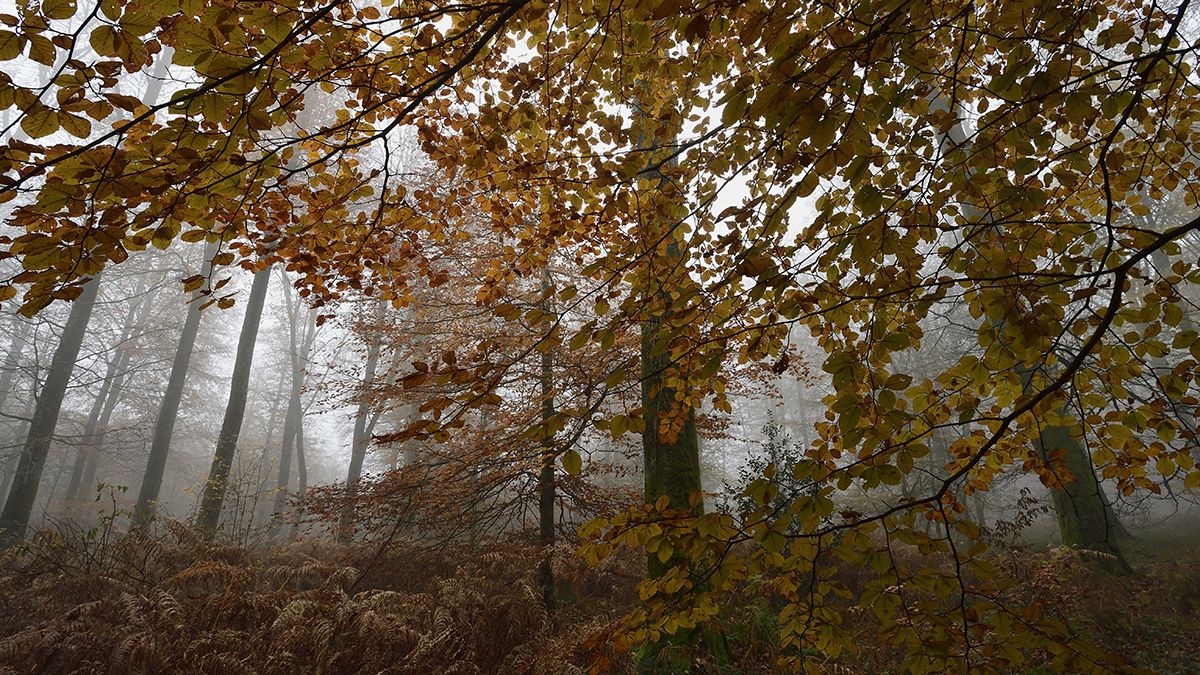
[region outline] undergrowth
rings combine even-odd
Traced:
[[[3,553],[0,565],[0,672],[11,673],[380,673],[576,673],[591,660],[584,646],[622,614],[629,601],[610,589],[631,586],[619,565],[589,570],[565,549],[554,552],[554,568],[570,591],[563,611],[548,616],[533,580],[538,550],[518,542],[482,548],[443,547],[436,551],[393,545],[381,554],[377,549],[317,543],[296,543],[264,550],[206,544],[194,538],[186,527],[176,526],[163,538],[130,536],[115,540],[99,553],[94,542],[44,531],[23,548]]]
[[[602,665],[606,671],[634,672],[635,655],[615,652],[608,641],[622,615],[638,603],[634,587],[644,568],[640,559],[615,557],[590,569],[564,545],[552,555],[560,606],[553,616],[545,611],[534,577],[540,551],[521,540],[478,547],[451,545],[429,548],[398,544],[383,548],[304,542],[263,549],[203,543],[183,525],[173,524],[160,537],[126,536],[99,541],[68,530],[44,531],[21,548],[0,552],[0,673],[573,673]],[[1168,673],[1200,672],[1195,636],[1200,635],[1200,547],[1172,548],[1169,555],[1143,555],[1136,577],[1104,577],[1087,556],[1063,549],[996,553],[996,559],[1019,584],[1014,600],[1049,608],[1081,639],[1121,653],[1132,669]],[[691,672],[754,673],[773,671],[779,655],[775,600],[754,583],[723,598],[720,630],[731,654],[722,662],[694,646],[671,661]],[[871,612],[845,608],[860,648],[835,662],[810,662],[820,672],[892,673],[900,655],[878,639]],[[856,586],[855,570],[846,569],[844,582]]]

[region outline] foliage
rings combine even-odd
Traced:
[[[0,630],[0,666],[16,672],[138,672],[274,673],[319,671],[358,672],[579,672],[588,659],[587,638],[605,628],[605,604],[621,568],[601,572],[580,567],[563,551],[555,557],[558,576],[576,589],[576,602],[589,602],[589,610],[561,614],[553,623],[543,608],[531,574],[535,550],[519,544],[497,545],[487,549],[433,550],[395,547],[380,559],[375,549],[296,544],[260,551],[199,541],[186,526],[175,524],[164,538],[132,536],[105,543],[106,550],[44,531],[21,552],[9,550],[2,561],[4,622]],[[82,559],[107,561],[100,567],[82,565]],[[605,594],[598,602],[588,598],[598,590]]]
[[[764,437],[761,453],[751,454],[738,469],[736,483],[724,482],[724,493],[732,497],[732,502],[723,504],[721,510],[737,514],[754,512],[757,507],[752,494],[764,486],[756,482],[767,473],[771,474],[765,487],[775,494],[770,503],[775,512],[783,512],[799,497],[806,494],[813,496],[815,484],[812,480],[795,480],[796,465],[803,460],[803,447],[794,441],[774,419],[769,419],[762,429]],[[749,489],[754,484],[754,490]]]
[[[848,617],[867,610],[879,619],[875,638],[899,652],[901,669],[1021,668],[1040,649],[1054,668],[1103,670],[1115,662],[1079,640],[1044,607],[1015,602],[1013,572],[996,563],[962,501],[1016,467],[1060,493],[1084,477],[1060,448],[1041,448],[1046,428],[1087,446],[1089,463],[1123,495],[1200,489],[1194,420],[1200,343],[1190,318],[1200,271],[1195,253],[1200,106],[1186,0],[1174,7],[1132,0],[1059,2],[753,1],[691,4],[671,0],[441,3],[401,0],[384,5],[102,0],[91,14],[70,0],[45,0],[0,18],[0,57],[50,65],[46,84],[0,76],[0,105],[13,109],[28,140],[11,137],[0,155],[0,201],[12,204],[1,256],[21,263],[0,290],[29,313],[79,293],[84,279],[144,248],[200,239],[223,244],[214,263],[257,269],[279,261],[297,274],[308,301],[319,306],[358,291],[405,308],[417,289],[447,284],[439,246],[482,239],[474,287],[454,289],[488,317],[490,331],[473,351],[431,349],[397,384],[418,410],[387,440],[439,443],[453,464],[468,416],[501,404],[519,433],[481,453],[504,481],[530,467],[531,440],[565,430],[599,428],[616,438],[645,431],[647,411],[597,403],[635,372],[621,353],[640,326],[659,326],[642,357],[669,357],[658,377],[675,397],[652,431],[675,438],[697,407],[730,413],[729,381],[740,365],[780,360],[791,327],[804,328],[817,339],[830,389],[814,443],[790,469],[790,480],[815,486],[779,511],[770,469],[743,491],[754,506],[743,520],[650,503],[588,524],[585,554],[594,562],[632,546],[676,567],[640,585],[643,601],[618,636],[633,644],[715,622],[721,597],[762,576],[779,599],[779,667],[835,661],[857,648]],[[907,372],[899,356],[922,347],[925,321],[950,305],[966,307],[977,346],[932,372]],[[528,356],[550,350],[592,367],[570,388],[576,400],[543,421],[529,403]],[[160,59],[171,59],[174,86],[164,102],[150,105],[120,92],[119,81]],[[420,185],[398,179],[390,156],[403,126],[414,132],[434,168]],[[939,433],[950,435],[941,477],[912,496],[895,494]],[[569,261],[573,273],[546,294],[555,312],[529,302],[529,283],[557,261]],[[1168,194],[1181,193],[1188,211],[1170,224],[1145,220]],[[565,474],[581,473],[582,455],[565,444],[559,454]],[[836,511],[846,497],[864,497],[872,512]],[[866,575],[851,586],[838,576],[841,565]]]

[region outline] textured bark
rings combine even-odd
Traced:
[[[192,296],[173,361],[167,384],[155,423],[150,450],[133,517],[134,527],[144,528],[154,517],[180,405],[201,320],[202,295],[199,288]],[[203,253],[202,274],[207,278],[211,273],[211,261],[218,249],[215,242],[207,245]]]
[[[1038,441],[1039,449],[1045,456],[1061,455],[1062,463],[1070,475],[1056,475],[1061,484],[1051,486],[1051,494],[1063,543],[1069,546],[1105,554],[1100,560],[1102,567],[1111,572],[1129,572],[1131,569],[1119,545],[1129,537],[1113,510],[1098,480],[1085,447],[1078,439],[1071,435],[1069,427],[1044,428]]]
[[[702,502],[692,506],[692,497],[702,491],[699,445],[694,408],[683,401],[682,393],[667,384],[666,376],[671,366],[669,321],[670,317],[669,293],[658,292],[658,298],[647,302],[647,306],[661,308],[662,313],[645,317],[642,324],[641,347],[641,396],[645,426],[642,436],[645,468],[644,495],[646,503],[654,503],[664,495],[670,508],[699,513],[703,511]],[[672,243],[667,248],[667,259],[662,267],[666,270],[679,270],[682,256],[676,244]],[[665,563],[652,554],[648,557],[651,576],[659,576],[671,566],[672,560]]]
[[[225,497],[230,469],[245,412],[251,364],[270,276],[270,267],[258,271],[254,277],[239,340],[230,390],[230,395],[211,468],[195,523],[197,528],[203,537],[210,538],[215,535]]]
[[[9,493],[0,517],[0,546],[9,546],[23,539],[30,519],[49,448],[56,426],[64,395],[68,386],[97,297],[100,281],[98,275],[85,284],[80,295],[73,303],[59,343],[55,351],[46,380],[42,387]]]
[[[641,329],[641,357],[640,361],[641,397],[645,427],[642,436],[644,459],[644,500],[653,503],[665,496],[670,509],[703,513],[702,501],[692,505],[692,498],[702,492],[699,444],[694,406],[687,402],[686,393],[667,385],[667,377],[671,369],[671,343],[674,331],[671,322],[673,317],[672,294],[687,283],[685,254],[670,228],[672,221],[669,204],[677,198],[664,180],[654,198],[660,203],[647,213],[642,236],[644,246],[651,250],[647,257],[647,275]],[[649,574],[657,578],[674,564],[675,560],[661,561],[655,553],[648,556]]]

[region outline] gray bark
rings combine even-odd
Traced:
[[[63,401],[96,301],[100,280],[98,275],[86,283],[81,294],[74,301],[60,340],[53,357],[46,381],[42,387],[9,493],[0,517],[0,546],[8,546],[23,540],[29,523],[46,459]]]
[[[143,528],[154,518],[171,443],[180,405],[201,320],[202,289],[198,289],[192,295],[154,428],[149,455],[134,511],[133,522],[135,528]],[[211,273],[211,262],[217,251],[217,245],[214,241],[205,247],[202,263],[202,274],[207,278]]]
[[[227,488],[228,479],[245,412],[253,354],[270,278],[270,266],[255,273],[239,339],[228,403],[209,475],[205,485],[202,501],[195,521],[196,527],[204,538],[211,538],[216,532]]]
[[[380,346],[378,340],[371,340],[368,345],[363,383],[363,387],[356,411],[352,441],[351,456],[346,485],[346,504],[342,511],[339,526],[338,539],[341,544],[349,544],[355,535],[356,515],[354,503],[362,473],[362,469],[370,439],[367,427],[370,410],[370,401],[367,395],[367,389],[374,383],[380,350]]]

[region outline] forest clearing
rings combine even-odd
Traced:
[[[1200,422],[1200,10],[1189,0],[711,0],[0,0],[0,673],[1200,673]]]

